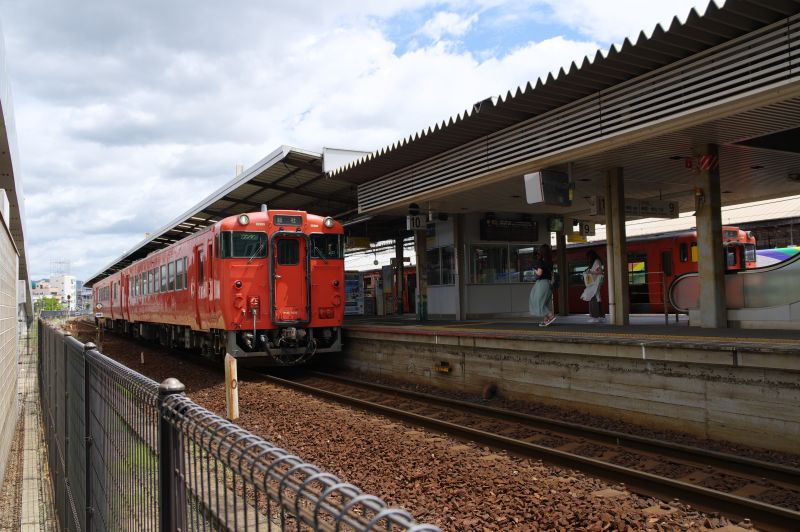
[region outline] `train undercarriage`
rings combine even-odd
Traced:
[[[296,365],[306,362],[317,354],[341,351],[341,329],[337,327],[307,328],[286,326],[274,329],[247,331],[243,330],[229,331],[216,329],[209,331],[196,331],[187,326],[166,324],[160,324],[104,319],[97,324],[108,330],[157,343],[165,347],[197,351],[207,358],[222,359],[228,353],[234,357],[265,365],[276,366]]]

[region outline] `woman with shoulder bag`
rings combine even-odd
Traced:
[[[594,250],[589,250],[586,255],[590,266],[583,272],[584,283],[586,287],[581,296],[581,300],[589,302],[590,316],[587,322],[592,323],[603,322],[605,315],[602,310],[602,306],[600,294],[600,289],[604,280],[604,274],[602,261]]]
[[[534,271],[537,279],[529,295],[529,311],[532,316],[542,317],[543,321],[538,324],[543,327],[548,326],[556,319],[553,309],[553,303],[551,283],[553,276],[553,267],[550,246],[544,243],[539,249],[539,260],[534,267]]]

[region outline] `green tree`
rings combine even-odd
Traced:
[[[41,310],[47,311],[62,310],[62,305],[59,299],[54,297],[46,297],[41,299]]]

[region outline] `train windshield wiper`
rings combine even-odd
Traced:
[[[325,256],[322,251],[318,248],[316,244],[313,244],[314,250],[323,261],[326,265],[328,262]]]
[[[263,248],[266,241],[267,240],[261,240],[261,241],[258,246],[254,252],[250,257],[248,260],[248,264],[251,263],[254,258],[260,253]]]

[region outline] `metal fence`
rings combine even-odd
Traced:
[[[438,531],[434,526],[417,524],[405,510],[389,508],[382,500],[348,484],[193,403],[183,394],[184,386],[174,378],[159,384],[100,354],[92,343],[83,344],[40,320],[39,325],[39,358],[40,392],[49,465],[58,517],[63,530],[248,530],[381,530]]]

